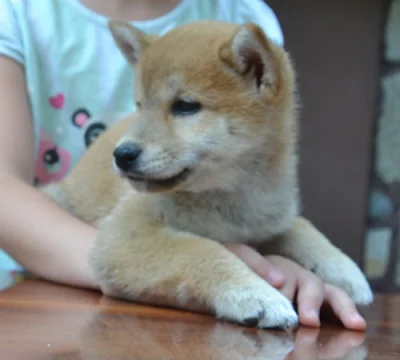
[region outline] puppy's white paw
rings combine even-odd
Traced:
[[[351,288],[352,288],[351,298],[352,298],[356,305],[362,306],[366,306],[371,304],[373,302],[374,298],[372,290],[369,285],[365,278],[365,281],[361,281],[363,282],[357,284],[353,284]]]
[[[275,289],[264,282],[261,281],[254,286],[244,285],[232,285],[219,292],[215,300],[215,309],[217,317],[226,319],[250,326],[264,328],[292,329],[298,326],[298,317],[290,301]]]
[[[369,284],[365,276],[355,262],[346,256],[334,263],[328,263],[326,262],[318,266],[314,267],[313,271],[325,281],[330,284],[338,287],[345,291],[352,299],[356,305],[364,306],[373,303],[373,293]]]

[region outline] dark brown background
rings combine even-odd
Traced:
[[[302,103],[300,150],[300,173],[304,212],[331,240],[359,263],[362,261],[362,256],[372,151],[372,136],[376,114],[379,77],[380,44],[382,35],[384,2],[379,0],[267,0],[277,15],[285,35],[285,47],[291,52],[297,69]]]

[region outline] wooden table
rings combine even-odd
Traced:
[[[94,292],[83,291],[33,280],[29,280],[0,292],[0,360],[120,360],[124,359],[145,360],[239,360],[294,359],[301,360],[324,359],[377,359],[381,360],[400,359],[400,296],[378,296],[374,305],[365,312],[369,325],[366,334],[347,331],[336,325],[324,325],[320,331],[301,328],[292,334],[281,332],[249,329],[224,322],[215,321],[212,317],[185,312],[138,305],[110,300]]]

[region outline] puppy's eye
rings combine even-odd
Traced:
[[[141,104],[138,100],[138,102],[136,102],[136,108],[139,109],[141,108]]]
[[[201,109],[201,104],[195,101],[179,100],[177,100],[172,104],[171,111],[173,115],[178,116],[185,116],[192,115],[200,111]]]

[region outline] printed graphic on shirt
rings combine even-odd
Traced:
[[[72,124],[79,128],[83,128],[88,122],[89,121],[91,116],[88,110],[84,109],[85,108],[80,108],[73,113],[72,118]]]
[[[107,129],[107,127],[104,123],[98,122],[94,122],[89,125],[85,131],[84,135],[84,139],[86,147],[89,147],[97,138],[97,137]]]
[[[71,154],[67,151],[56,146],[55,143],[48,133],[42,128],[40,132],[39,149],[36,164],[36,178],[35,182],[42,185],[52,182],[57,182],[65,177],[70,169],[72,158]]]
[[[105,123],[94,120],[96,119],[91,120],[91,115],[89,111],[84,108],[80,108],[73,113],[72,118],[72,124],[78,128],[82,129],[83,133],[83,140],[86,148],[90,146],[97,137],[107,129],[107,125]]]
[[[64,105],[65,101],[65,95],[61,93],[56,94],[56,95],[49,98],[49,102],[52,107],[56,109],[62,109]]]

